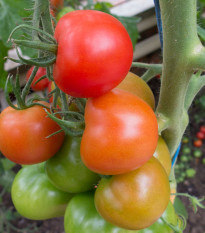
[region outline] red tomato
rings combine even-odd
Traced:
[[[102,179],[100,182],[95,194],[95,204],[98,211],[103,218],[113,224],[126,229],[137,230],[148,227],[154,223],[164,212],[169,202],[170,194],[170,186],[168,177],[164,169],[157,159],[156,160],[153,156],[149,161],[139,168],[131,172],[125,174],[113,176],[111,179]],[[156,232],[159,233],[166,233],[164,232]]]
[[[50,0],[51,7],[55,10],[59,9],[57,8],[62,8],[64,4],[64,0]]]
[[[131,40],[125,28],[117,19],[110,15],[102,12],[91,10],[79,10],[68,13],[61,18],[57,24],[55,31],[55,37],[58,43],[58,49],[56,61],[54,65],[54,79],[59,88],[64,92],[72,96],[79,97],[92,97],[99,96],[109,91],[115,87],[124,79],[130,68],[133,56],[133,48]]]
[[[199,140],[195,140],[193,144],[194,144],[195,147],[201,147],[202,145],[202,140],[198,139]]]
[[[142,99],[152,107],[153,110],[155,107],[155,99],[151,89],[150,88],[144,80],[143,80],[138,76],[133,73],[129,72],[125,78],[116,88],[124,90],[134,94],[135,95]]]
[[[200,132],[204,133],[205,135],[205,126],[202,125],[200,128]]]
[[[48,87],[49,82],[48,78],[46,78],[40,81],[36,84],[34,83],[37,81],[43,76],[46,75],[46,69],[42,67],[39,67],[39,68],[33,81],[31,85],[31,88],[35,91],[39,91],[43,90]],[[26,80],[28,81],[29,78],[34,68],[35,67],[31,67],[28,71],[26,75]]]
[[[158,134],[158,127],[155,115],[152,109],[142,100],[136,96],[128,92],[119,89],[115,89],[97,98],[90,98],[86,104],[85,113],[85,122],[86,126],[81,143],[81,152],[82,160],[89,169],[98,173],[112,175],[124,173],[133,170],[142,165],[151,158],[157,146]]]
[[[199,139],[203,140],[205,137],[205,133],[204,133],[200,131],[198,133],[197,131],[196,137]]]
[[[1,113],[0,118],[0,150],[3,154],[6,157],[12,161],[21,164],[33,164],[41,162],[46,160],[53,156],[57,152],[61,146],[63,142],[64,137],[64,133],[60,133],[47,139],[46,137],[60,129],[57,123],[50,119],[47,115],[43,107],[39,106],[34,106],[28,109],[20,110],[16,110],[10,107],[8,107]],[[48,105],[45,101],[44,105]]]

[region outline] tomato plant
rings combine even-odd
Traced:
[[[31,88],[35,91],[39,91],[43,90],[48,87],[49,83],[49,82],[48,78],[45,78],[40,81],[37,84],[36,82],[42,77],[46,75],[46,69],[42,67],[39,67],[39,68],[33,81],[31,85]],[[26,75],[26,80],[28,81],[29,78],[34,68],[35,67],[31,67],[28,71]]]
[[[64,0],[49,0],[52,8],[55,10],[59,9],[57,8],[62,8],[64,3]]]
[[[109,179],[102,179],[100,182],[95,194],[95,204],[98,211],[103,218],[111,223],[123,228],[134,230],[142,229],[150,226],[160,217],[165,210],[168,204],[170,196],[170,189],[168,177],[164,169],[160,163],[156,158],[152,157],[149,161],[136,170],[123,174],[114,176]]]
[[[99,97],[89,99],[86,105],[85,114],[85,120],[86,126],[81,143],[81,157],[86,166],[91,170],[98,173],[111,175],[123,173],[133,170],[140,166],[150,159],[156,149],[158,137],[158,128],[156,118],[153,111],[146,103],[136,96],[123,90],[116,89]]]
[[[99,176],[91,171],[85,166],[81,160],[80,155],[80,147],[81,137],[69,137],[67,136],[64,141],[64,143],[58,152],[50,159],[46,163],[46,172],[50,180],[55,186],[61,190],[72,193],[84,192],[94,188],[94,185],[99,181]]]
[[[47,137],[60,129],[56,122],[47,117],[47,115],[43,107],[37,105],[30,108],[22,110],[16,110],[10,107],[6,108],[0,115],[0,150],[3,154],[6,157],[12,161],[21,164],[32,164],[41,162],[47,160],[57,152],[63,143],[64,135],[62,132],[48,138]],[[44,105],[50,106],[45,102]]]
[[[55,37],[58,44],[58,48],[56,62],[54,65],[54,79],[58,87],[64,92],[72,96],[79,97],[92,97],[101,95],[115,87],[124,79],[130,68],[133,56],[133,49],[131,40],[124,26],[116,19],[112,16],[102,12],[91,10],[79,10],[68,13],[61,18],[57,24],[55,31]]]
[[[23,167],[18,173],[15,178],[12,187],[12,200],[16,209],[21,215],[27,218],[35,220],[42,220],[56,217],[63,216],[66,208],[67,204],[73,195],[59,190],[50,183],[45,173],[44,167],[44,163],[40,164],[32,165]]]

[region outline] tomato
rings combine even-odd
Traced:
[[[170,194],[170,188],[168,176],[160,163],[156,158],[152,157],[149,161],[137,169],[128,173],[114,176],[109,179],[102,179],[100,182],[95,194],[95,204],[98,211],[103,218],[111,223],[123,228],[133,230],[139,230],[150,226],[163,214],[169,202]]]
[[[21,169],[16,176],[13,183],[11,192],[12,198],[13,203],[18,212],[23,216],[30,219],[37,220],[42,220],[56,217],[63,216],[68,202],[72,198],[73,194],[63,192],[54,187],[49,181],[44,171],[44,163],[40,164],[28,166]]]
[[[51,182],[58,188],[64,191],[73,193],[84,192],[94,188],[94,186],[98,181],[100,179],[98,175],[89,170],[83,163],[80,157],[80,147],[81,137],[71,137],[67,136],[64,141],[64,143],[60,150],[50,159],[46,163],[46,172]]]
[[[59,9],[57,8],[62,8],[64,4],[64,0],[50,0],[51,7],[55,10]]]
[[[138,233],[174,233],[174,232],[167,224],[163,222],[163,220],[159,218],[157,221],[148,228],[138,231]],[[174,208],[171,202],[170,201],[165,211],[162,216],[169,224],[171,224],[176,227],[179,223],[180,220],[176,213]]]
[[[205,134],[205,126],[203,124],[200,128],[200,132],[201,132]]]
[[[88,100],[85,109],[85,122],[86,126],[83,135],[81,143],[81,156],[83,161],[88,168],[97,173],[111,175],[124,173],[135,169],[143,164],[150,159],[156,149],[158,137],[158,127],[156,118],[153,111],[146,103],[136,96],[128,92],[119,89],[115,89],[97,98],[92,98]]]
[[[194,141],[193,145],[196,147],[201,147],[203,143],[202,144],[202,140],[198,139]]]
[[[79,194],[72,198],[67,207],[64,218],[64,224],[65,232],[68,233],[72,232],[73,233],[94,233],[98,232],[103,233],[174,233],[174,231],[165,223],[160,219],[159,219],[153,224],[148,228],[139,231],[127,230],[113,225],[102,218],[97,211],[94,204],[94,200],[93,193],[89,192],[90,193],[85,193]],[[174,209],[173,205],[169,202],[167,208],[163,214],[163,218],[170,224],[176,226],[177,224],[178,217]]]
[[[122,24],[117,19],[110,15],[99,11],[91,10],[78,10],[66,14],[58,21],[55,31],[55,35],[58,45],[58,49],[56,61],[54,65],[54,79],[58,87],[64,92],[75,97],[93,97],[102,95],[115,87],[124,79],[130,68],[133,57],[133,48],[131,40],[128,33]]]
[[[16,163],[23,164],[33,164],[41,162],[46,160],[53,156],[57,152],[61,146],[63,142],[64,137],[64,133],[59,133],[49,138],[45,138],[60,129],[57,123],[50,119],[47,115],[43,107],[35,105],[33,107],[22,110],[16,110],[10,107],[8,107],[1,113],[0,118],[0,150],[3,154],[7,158]],[[41,102],[45,105],[50,106],[45,102]]]
[[[155,107],[155,101],[154,96],[150,88],[144,80],[143,80],[138,76],[133,73],[129,72],[125,78],[117,87],[119,89],[121,89],[132,93],[142,99],[151,106],[152,109],[156,108]]]
[[[204,133],[200,131],[198,132],[197,132],[196,136],[197,138],[202,140],[205,139],[205,133]]]
[[[94,202],[94,197],[93,193],[89,192],[90,193],[84,193],[76,195],[69,203],[66,209],[65,215],[64,218],[64,224],[65,232],[68,233],[97,233],[95,232],[104,233],[134,233],[136,232],[126,230],[113,225],[103,219],[98,213],[95,207]]]
[[[48,87],[49,83],[49,82],[48,78],[44,78],[44,79],[40,81],[36,84],[34,83],[37,81],[43,76],[46,75],[46,69],[42,67],[39,67],[38,71],[37,72],[31,85],[31,88],[35,91],[39,91],[43,90]],[[35,67],[31,67],[28,71],[26,75],[26,80],[28,81],[29,78],[34,68]]]
[[[161,137],[159,137],[157,147],[155,151],[153,156],[157,158],[165,169],[168,175],[170,174],[171,170],[171,156],[168,148],[163,138]]]

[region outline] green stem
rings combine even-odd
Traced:
[[[185,103],[185,109],[187,109],[188,110],[192,103],[198,93],[205,85],[205,75],[201,76],[196,74],[197,75],[193,75],[189,84],[188,89],[186,96]],[[200,71],[199,73],[201,73]]]
[[[28,94],[30,90],[31,85],[38,70],[38,67],[34,67],[34,68],[30,76],[28,81],[25,86],[22,92],[22,100],[25,102],[26,97]]]
[[[170,124],[162,133],[162,135],[165,139],[168,145],[171,155],[173,156],[179,144],[185,130],[188,124],[188,115],[184,105],[186,95],[188,87],[194,68],[192,64],[193,63],[192,59],[195,55],[195,48],[201,44],[197,35],[196,8],[196,0],[170,0],[168,1],[160,0],[161,13],[163,25],[163,39],[164,43],[163,52],[163,69],[161,87],[159,102],[156,113],[169,119]]]
[[[54,54],[56,54],[57,50],[57,45],[55,44],[51,44],[40,42],[39,40],[37,41],[20,40],[14,40],[16,39],[12,40],[12,42],[18,45],[21,45],[26,47],[31,48],[37,49],[45,51],[50,52]]]

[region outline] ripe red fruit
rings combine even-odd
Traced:
[[[204,133],[200,131],[198,133],[197,131],[196,137],[199,139],[203,140],[205,137],[205,133]]]
[[[202,145],[202,140],[198,139],[199,140],[195,140],[193,144],[194,144],[195,147],[201,147]]]
[[[201,132],[205,134],[205,126],[203,124],[200,128],[200,132]]]

